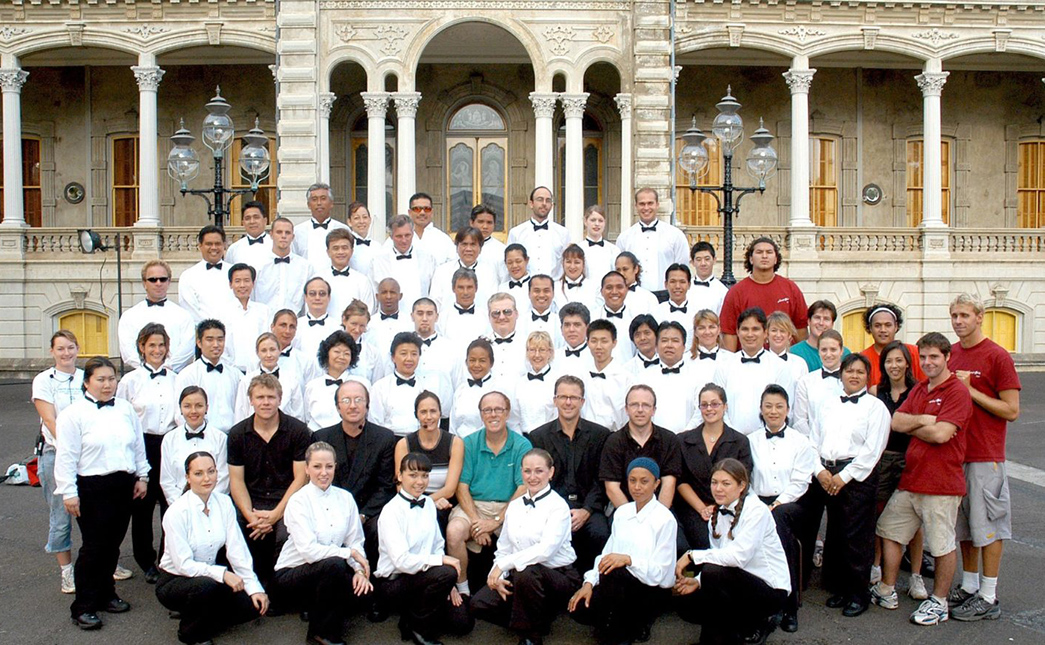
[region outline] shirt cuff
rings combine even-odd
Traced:
[[[443,563],[443,556],[439,554],[432,554],[429,558],[427,565],[428,568],[441,566]]]
[[[853,479],[853,475],[849,471],[848,466],[838,473],[838,475],[842,480],[846,484],[850,483]]]
[[[208,577],[223,585],[224,582],[224,574],[227,570],[226,567],[219,565],[209,565],[207,568]]]
[[[514,562],[510,556],[505,556],[500,559],[495,561],[495,565],[502,571],[502,577],[506,577],[507,573],[515,568]]]

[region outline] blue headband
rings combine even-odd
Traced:
[[[653,475],[655,479],[660,479],[660,469],[656,461],[648,457],[637,457],[629,463],[626,473],[630,475],[631,471],[636,468],[642,468],[647,470]]]

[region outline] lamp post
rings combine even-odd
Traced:
[[[746,159],[747,170],[758,182],[757,187],[738,187],[733,185],[732,164],[734,153],[743,138],[743,122],[738,113],[741,105],[731,94],[731,87],[727,87],[727,94],[716,106],[719,111],[712,124],[712,131],[719,143],[723,156],[723,181],[721,186],[697,186],[697,178],[707,169],[709,158],[704,142],[708,139],[696,126],[695,117],[690,129],[682,135],[685,145],[679,153],[678,163],[690,180],[690,191],[710,194],[715,198],[723,223],[723,272],[721,280],[728,288],[737,283],[733,271],[733,217],[739,214],[739,203],[744,196],[753,192],[764,193],[765,182],[775,174],[777,163],[777,154],[772,145],[773,135],[765,128],[760,118],[760,126],[751,137],[754,146]]]
[[[79,229],[78,238],[81,251],[86,254],[92,254],[96,251],[105,252],[113,248],[105,245],[100,235],[91,229]],[[117,319],[122,316],[123,310],[122,259],[122,234],[117,232],[114,245],[116,253],[117,283]],[[121,356],[120,369],[121,376],[124,371],[124,364]]]
[[[208,206],[208,215],[214,218],[214,224],[222,229],[228,217],[231,201],[238,195],[256,193],[260,181],[267,177],[271,162],[267,148],[268,138],[260,128],[257,118],[254,127],[242,138],[247,145],[242,148],[239,161],[239,169],[251,182],[249,188],[225,188],[223,171],[225,152],[230,146],[234,137],[234,125],[228,113],[232,106],[221,96],[219,86],[215,96],[206,105],[208,113],[203,122],[202,131],[204,145],[212,151],[214,162],[214,183],[211,189],[188,189],[188,183],[198,175],[200,166],[199,156],[191,146],[195,138],[181,120],[180,127],[171,138],[173,146],[168,156],[168,175],[179,182],[181,195],[191,194],[203,197]]]

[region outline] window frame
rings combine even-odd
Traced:
[[[675,149],[676,179],[675,194],[677,219],[680,226],[711,227],[721,226],[721,215],[718,211],[718,203],[713,195],[691,190],[688,176],[678,164],[679,154],[685,144],[682,138],[677,137]],[[703,143],[708,150],[709,160],[704,172],[697,180],[697,187],[716,187],[721,185],[723,180],[724,160],[720,144],[716,138],[710,137]]]
[[[923,148],[924,144],[924,137],[908,137],[905,142],[905,198],[906,226],[913,228],[920,226],[924,218],[924,169],[922,165],[924,158]],[[941,153],[942,177],[941,186],[942,221],[946,225],[950,225],[953,208],[952,202],[954,185],[954,166],[953,155],[956,142],[947,137],[941,137]],[[912,174],[912,164],[917,159],[918,171]],[[914,146],[918,153],[913,153],[912,146]],[[911,182],[916,180],[916,185]]]
[[[112,226],[117,227],[133,226],[137,221],[140,215],[139,209],[140,199],[140,139],[138,133],[123,133],[109,135],[109,170],[108,174],[109,184],[109,217]],[[130,184],[116,184],[117,161],[116,157],[117,141],[132,140],[133,157],[132,161],[134,182]],[[128,190],[134,195],[132,217],[128,219],[117,212],[117,191]]]
[[[814,225],[820,227],[837,227],[839,223],[839,213],[841,205],[840,188],[841,167],[840,162],[841,137],[830,135],[815,134],[810,136],[809,147],[810,152],[809,159],[809,216]],[[823,166],[822,156],[819,152],[824,144],[829,144],[832,150],[831,157],[831,164],[829,172],[833,183],[817,183],[817,179],[825,176],[817,169],[817,165]],[[831,212],[819,211],[816,206],[821,203],[831,203]],[[824,195],[825,199],[817,199],[818,191]],[[834,198],[826,198],[832,193]]]
[[[1045,227],[1045,138],[1036,138],[1017,141],[1016,211],[1016,227],[1029,229]],[[1036,151],[1035,155],[1037,167],[1035,172],[1037,176],[1033,186],[1024,186],[1025,168],[1025,147],[1033,147]],[[1035,207],[1032,213],[1025,212],[1024,208],[1025,198],[1029,193],[1034,199]]]
[[[277,191],[278,169],[276,161],[276,140],[275,136],[269,136],[267,145],[270,158],[270,166],[267,177],[258,186],[257,192],[252,197],[248,194],[237,195],[231,200],[229,208],[229,226],[238,226],[242,224],[241,205],[245,201],[258,200],[265,203],[270,223],[277,208]],[[237,137],[229,148],[228,157],[228,184],[230,188],[250,188],[250,181],[243,177],[239,164],[240,157],[244,142],[241,137]],[[268,195],[265,199],[258,199],[262,195]]]

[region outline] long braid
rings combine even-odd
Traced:
[[[716,539],[718,539],[722,536],[717,532],[717,521],[723,507],[720,505],[716,505],[713,517],[712,526],[712,536]]]
[[[729,528],[728,535],[729,539],[733,541],[733,530],[739,521],[743,508],[746,496],[746,489],[737,504],[734,511],[734,516]]]

